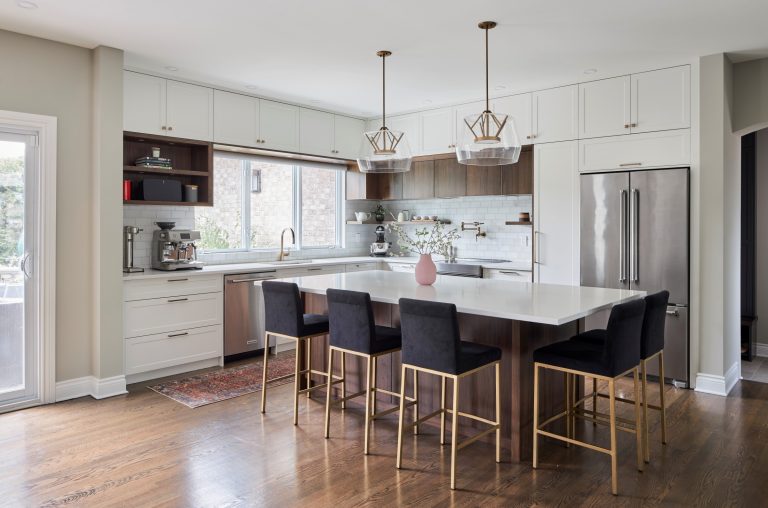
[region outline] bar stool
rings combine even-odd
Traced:
[[[644,297],[646,305],[643,322],[640,346],[640,367],[643,417],[644,457],[645,462],[649,462],[648,408],[660,411],[661,415],[661,438],[662,444],[666,444],[666,425],[664,383],[664,373],[663,352],[665,340],[665,325],[669,296],[669,292],[665,290]],[[647,392],[647,380],[648,360],[658,357],[660,406],[648,403]],[[605,330],[592,330],[573,339],[601,346],[606,339]],[[596,379],[593,379],[592,402],[592,415],[597,418],[597,397],[608,398],[607,394],[598,393]],[[618,402],[635,404],[635,400],[619,397],[615,397]],[[589,397],[585,397],[575,403],[576,409]]]
[[[313,370],[311,364],[311,338],[322,336],[329,334],[329,325],[328,316],[303,313],[303,305],[297,284],[277,281],[263,281],[262,285],[265,308],[265,340],[262,389],[261,412],[265,414],[266,404],[268,363],[269,353],[269,340],[271,336],[296,340],[296,350],[294,382],[294,425],[298,425],[298,395],[305,392],[309,398],[312,391],[326,387],[327,383],[311,386],[311,374],[326,376],[326,372]],[[302,370],[300,356],[301,348],[306,340],[306,367]],[[300,375],[306,375],[307,388],[300,389]]]
[[[542,435],[607,454],[611,457],[612,493],[617,496],[617,457],[616,430],[622,430],[636,435],[638,471],[643,471],[642,428],[639,393],[640,342],[644,317],[645,300],[637,300],[614,306],[611,312],[603,343],[599,345],[587,341],[567,340],[542,347],[534,351],[534,395],[533,468],[538,468],[538,436]],[[590,377],[608,382],[610,406],[608,420],[610,431],[610,449],[575,439],[572,418],[572,407],[571,400],[574,375]],[[567,387],[565,410],[539,424],[539,372],[541,368],[565,373]],[[635,404],[635,415],[634,428],[621,424],[632,423],[616,416],[615,381],[631,372],[634,378]],[[547,431],[542,428],[562,417],[566,418],[566,436]]]
[[[440,414],[441,420],[440,443],[445,445],[445,413],[451,413],[451,475],[450,488],[455,490],[457,451],[491,432],[495,432],[496,462],[500,462],[500,368],[501,352],[499,348],[461,340],[459,330],[456,306],[448,303],[432,302],[401,298],[399,302],[402,333],[401,393],[396,467],[400,469],[402,465],[402,449],[406,385],[405,380],[407,370],[441,376],[441,408],[415,421],[411,425],[417,426],[424,421]],[[460,380],[492,365],[495,370],[495,420],[490,420],[459,411]],[[487,424],[489,428],[459,443],[458,438],[458,416],[466,417]],[[446,408],[446,378],[453,381],[453,403],[451,409]]]
[[[346,401],[362,395],[366,397],[365,410],[364,454],[369,454],[369,440],[371,421],[398,410],[398,405],[380,412],[376,412],[376,393],[383,393],[396,397],[400,397],[399,393],[382,389],[377,387],[376,378],[378,357],[401,350],[401,334],[399,329],[376,325],[369,293],[344,290],[328,289],[326,295],[328,304],[330,328],[330,342],[327,378],[330,386],[326,394],[325,423],[325,438],[329,438],[330,422],[330,409],[332,403],[340,403],[344,410]],[[366,361],[366,389],[346,396],[346,354],[364,357]],[[333,376],[334,352],[341,353],[341,376]],[[331,386],[341,383],[342,394],[340,399],[332,401]],[[416,405],[418,400],[409,398],[408,406]]]

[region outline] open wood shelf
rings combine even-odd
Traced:
[[[187,176],[208,176],[208,172],[162,168],[154,167],[132,166],[124,166],[123,171],[127,172],[143,174],[149,174]]]
[[[532,226],[532,221],[505,221],[505,225],[511,225],[528,226]]]
[[[439,223],[444,224],[451,224],[450,220],[441,219],[436,221],[397,221],[387,220],[380,222],[374,220],[360,221],[354,220],[350,220],[346,221],[346,224],[351,225],[385,225],[389,224],[408,225],[427,225]]]
[[[123,205],[153,205],[176,206],[212,206],[208,203],[198,202],[186,202],[164,201],[131,200],[127,201],[123,200]]]

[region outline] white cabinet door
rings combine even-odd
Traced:
[[[260,117],[259,128],[262,142],[260,147],[283,151],[291,151],[296,152],[300,150],[299,132],[300,116],[298,107],[262,99],[260,103]]]
[[[534,157],[534,277],[536,282],[572,285],[580,284],[579,271],[579,185],[577,163],[578,142],[573,141],[559,143],[536,145]]]
[[[621,135],[630,133],[630,75],[614,78],[579,84],[579,138],[588,138]]]
[[[638,169],[664,167],[686,166],[690,164],[691,156],[690,129],[674,130],[603,138],[583,140],[579,141],[579,172]]]
[[[214,142],[249,147],[258,147],[259,134],[258,130],[259,122],[259,99],[244,95],[217,90],[214,90]]]
[[[213,137],[213,89],[205,87],[167,80],[167,92],[166,105],[168,134],[177,137],[207,141],[211,141]]]
[[[300,108],[300,151],[305,154],[325,156],[330,156],[334,155],[334,115],[330,113],[304,108]]]
[[[455,147],[455,124],[454,108],[449,107],[435,110],[426,111],[421,114],[421,153],[426,154],[438,154],[451,152]]]
[[[222,293],[209,293],[176,297],[132,301],[124,303],[124,310],[123,333],[125,338],[172,332],[182,329],[195,328],[220,324],[223,322],[223,298]]]
[[[454,107],[453,110],[455,121],[455,126],[454,145],[458,145],[469,140],[473,136],[469,128],[465,122],[466,116],[473,116],[481,114],[486,109],[485,101],[478,101],[476,102],[464,104]]]
[[[347,159],[355,159],[359,157],[363,140],[363,135],[365,127],[365,121],[340,115],[335,115],[334,122],[334,135],[335,155]]]
[[[125,339],[125,360],[126,374],[130,375],[221,356],[223,345],[223,330],[221,325],[198,328],[180,330],[170,333],[165,333]]]
[[[578,135],[578,89],[576,85],[545,90],[533,93],[533,129],[534,143],[546,143],[577,139]]]
[[[413,155],[418,155],[423,154],[421,144],[420,114],[409,114],[407,115],[395,116],[387,119],[387,126],[390,130],[397,131],[405,132],[405,139],[408,144]]]
[[[522,94],[494,99],[492,105],[494,112],[508,115],[514,123],[519,140],[522,145],[529,145],[533,143],[532,110],[532,93]]]
[[[632,133],[638,133],[686,128],[690,128],[690,65],[659,70],[631,75],[632,84],[631,103]]]
[[[153,134],[166,134],[166,79],[133,72],[124,71],[124,108],[123,127],[125,131]]]

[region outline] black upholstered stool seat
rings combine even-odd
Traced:
[[[343,410],[348,399],[364,395],[366,399],[366,406],[364,440],[364,454],[369,454],[370,423],[377,418],[393,412],[396,407],[380,412],[376,410],[377,403],[376,398],[379,391],[391,396],[396,396],[400,394],[377,388],[376,376],[378,357],[401,349],[401,329],[375,324],[372,304],[369,293],[328,288],[326,292],[329,314],[330,329],[329,356],[327,377],[331,388],[337,384],[341,384],[341,397],[332,402],[332,388],[326,392],[325,437],[330,438],[330,408],[332,403],[340,403]],[[346,395],[346,358],[347,354],[363,357],[367,362],[365,390],[350,395]],[[333,372],[335,352],[341,355],[341,375],[337,376]],[[409,398],[409,405],[416,403]]]
[[[329,334],[329,316],[311,313],[304,313],[304,307],[298,286],[293,283],[269,280],[262,282],[265,312],[265,340],[262,391],[261,413],[266,411],[267,377],[269,358],[269,342],[271,335],[295,340],[297,344],[295,359],[294,400],[294,425],[298,424],[298,395],[305,392],[309,398],[312,391],[325,387],[328,383],[312,384],[312,375],[326,376],[326,372],[312,369],[311,339]],[[304,357],[306,363],[305,368],[301,368],[301,354],[302,346],[306,346]],[[300,389],[300,379],[302,375],[306,376],[306,388]]]
[[[412,425],[417,434],[420,422],[439,415],[441,419],[440,443],[445,445],[445,426],[446,414],[451,414],[451,470],[450,487],[455,490],[457,450],[491,432],[495,432],[496,442],[496,462],[500,462],[500,364],[502,353],[499,348],[474,342],[461,340],[456,306],[452,304],[401,298],[399,302],[403,339],[401,377],[401,400],[396,467],[401,469],[406,385],[406,374],[409,369],[414,372],[414,398],[418,400],[418,372],[439,376],[441,381],[440,409],[420,419],[416,411]],[[461,412],[459,403],[460,383],[466,377],[485,367],[493,367],[495,376],[495,415],[493,420],[465,412]],[[458,440],[458,416],[475,420],[489,426],[484,430],[460,444]],[[446,383],[448,379],[452,380],[453,395],[451,408],[446,408]]]
[[[535,362],[577,371],[595,374],[608,377],[613,377],[617,375],[609,363],[604,359],[602,344],[598,344],[573,340],[568,340],[541,347],[534,351],[533,358]]]

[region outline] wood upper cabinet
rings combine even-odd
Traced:
[[[492,101],[493,112],[507,114],[514,123],[519,140],[522,145],[529,145],[533,143],[532,108],[532,93],[527,93],[500,98]]]
[[[630,115],[630,75],[614,78],[579,84],[579,138],[588,138],[620,135],[630,133],[631,124]]]
[[[300,150],[302,153],[326,156],[331,156],[335,154],[334,141],[334,116],[333,114],[306,108],[300,108]]]
[[[214,141],[218,143],[249,147],[256,147],[259,143],[259,99],[250,96],[217,90],[214,90]]]
[[[128,71],[124,73],[124,108],[123,127],[125,131],[162,135],[167,133],[166,114],[166,88],[167,80],[153,76]]]
[[[501,195],[502,173],[502,166],[466,166],[466,196],[482,196]]]
[[[347,159],[355,159],[360,156],[361,147],[363,142],[363,137],[365,126],[365,122],[359,119],[338,115],[334,115],[334,143],[335,151],[334,155]]]
[[[534,92],[532,96],[533,134],[533,143],[545,143],[569,140],[574,140],[578,138],[578,89],[576,85],[569,86]]]
[[[501,166],[501,194],[506,195],[533,195],[533,149],[524,149],[521,153],[518,161],[516,164]]]
[[[213,140],[213,89],[124,70],[124,123],[123,127],[125,131],[154,134],[207,141]]]
[[[273,101],[260,99],[259,114],[259,127],[261,139],[260,147],[284,151],[298,152],[300,148],[300,113],[298,107]]]
[[[441,198],[465,196],[467,192],[467,166],[461,164],[454,158],[448,159],[441,159],[434,161],[435,183],[434,182],[435,196]]]
[[[435,197],[435,173],[434,171],[435,161],[417,161],[412,163],[411,170],[403,174],[402,191],[402,199],[429,199]]]
[[[635,74],[631,75],[631,114],[632,122],[631,133],[637,133],[690,128],[690,104],[691,100],[690,89],[690,65],[677,67]]]
[[[368,192],[374,199],[387,200],[397,200],[403,198],[403,185],[404,173],[378,173],[380,174],[368,175],[367,185],[369,186]]]

